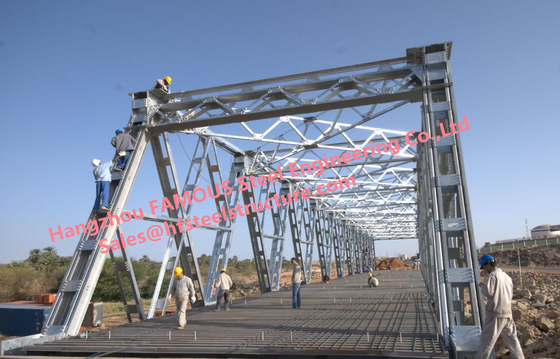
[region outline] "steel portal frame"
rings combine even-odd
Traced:
[[[434,138],[453,121],[458,122],[450,65],[451,42],[407,49],[405,57],[345,67],[166,95],[156,90],[132,94],[132,115],[126,129],[138,139],[138,145],[121,179],[117,179],[111,203],[113,214],[121,215],[147,146],[151,144],[164,196],[171,201],[173,197],[195,189],[206,170],[212,186],[224,181],[221,163],[224,156],[231,158],[230,184],[242,176],[268,175],[280,171],[285,174],[283,181],[241,191],[237,184],[230,195],[214,193],[217,212],[243,204],[254,207],[246,216],[261,292],[279,290],[284,243],[290,234],[296,259],[304,266],[304,281],[311,282],[313,250],[317,249],[322,275],[331,276],[333,254],[337,277],[364,272],[368,266],[375,267],[375,240],[418,239],[423,275],[440,324],[439,331],[449,349],[459,356],[474,350],[481,331],[481,299],[476,287],[480,280],[476,265],[476,251],[459,132],[439,141],[428,140],[414,148],[406,138],[407,132],[374,127],[375,120],[411,103],[422,102],[421,129]],[[84,233],[56,299],[44,335],[76,335],[105,259],[97,244],[101,238],[113,238],[115,230],[110,228],[95,236]],[[196,284],[199,306],[214,303],[212,287],[217,271],[226,267],[237,220],[225,218],[220,224],[204,228],[216,232],[209,273],[203,282],[194,248],[195,240],[189,231],[178,232],[169,240],[177,249],[177,261]],[[198,140],[184,184],[181,188],[167,135],[172,132]],[[259,202],[306,189],[313,197],[270,209],[256,210]],[[174,222],[191,218],[192,205],[168,211],[168,217],[145,216],[145,220]],[[168,245],[148,318],[158,309],[165,310],[166,299],[160,300],[159,293],[170,253]],[[327,192],[324,188],[351,178],[354,185]],[[133,273],[129,274],[139,313],[144,317]],[[314,172],[292,171],[294,164],[313,166]],[[468,293],[472,310],[467,310],[465,298]],[[469,315],[474,325],[466,325]]]

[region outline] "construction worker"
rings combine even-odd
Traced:
[[[111,162],[107,162],[103,163],[98,159],[93,159],[91,162],[94,168],[93,171],[93,175],[95,179],[96,185],[96,196],[93,208],[93,211],[96,212],[101,208],[101,210],[108,211],[109,194],[110,190],[111,174],[111,170],[113,170],[115,159]]]
[[[164,92],[168,94],[170,93],[170,88],[169,86],[172,81],[171,77],[167,76],[162,80],[163,79],[157,79],[156,84],[154,87],[154,89],[160,89]]]
[[[378,287],[379,283],[377,279],[377,278],[374,277],[373,272],[371,269],[370,270],[368,273],[368,286],[371,287]]]
[[[221,298],[223,297],[225,298],[225,302],[224,306],[226,311],[229,311],[230,302],[229,297],[229,291],[232,285],[232,280],[230,276],[226,273],[226,269],[222,269],[219,276],[214,285],[214,286],[218,291],[216,298],[216,309],[213,311],[217,312],[220,311],[220,306]]]
[[[291,259],[293,265],[292,282],[292,305],[293,309],[301,309],[301,284],[303,277],[302,270],[298,263],[295,257]]]
[[[480,348],[474,359],[490,358],[495,344],[500,335],[510,351],[511,358],[517,359],[524,357],[517,335],[516,327],[512,317],[511,302],[513,291],[512,279],[497,266],[497,262],[493,256],[486,254],[480,258],[480,268],[484,270],[487,274],[486,281],[479,284],[481,293],[488,299],[485,307],[486,315],[481,335]]]
[[[196,295],[193,282],[190,278],[184,275],[182,268],[176,267],[174,272],[176,279],[173,283],[170,295],[168,299],[170,299],[173,294],[175,297],[178,315],[179,328],[176,329],[183,330],[187,322],[186,317],[186,310],[187,304],[189,297],[192,304],[194,304],[196,300]]]
[[[124,133],[123,129],[117,129],[114,136],[111,141],[111,145],[115,148],[116,152],[114,160],[117,159],[117,163],[114,169],[116,171],[122,172],[124,169],[136,144],[136,142],[134,138],[128,134]],[[120,156],[123,152],[125,156]]]

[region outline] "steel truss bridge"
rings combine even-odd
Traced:
[[[231,85],[167,94],[154,90],[132,94],[132,113],[126,130],[138,140],[124,173],[113,180],[110,208],[115,216],[123,213],[144,156],[150,146],[155,161],[163,195],[173,203],[173,196],[199,188],[203,174],[208,175],[212,187],[227,180],[232,184],[232,193],[214,198],[217,212],[254,203],[291,192],[309,190],[312,197],[258,212],[251,211],[245,218],[222,218],[220,223],[204,227],[216,233],[208,275],[204,279],[199,269],[192,232],[185,231],[172,235],[162,253],[163,261],[151,305],[142,304],[127,248],[121,245],[122,262],[110,251],[128,318],[151,319],[158,310],[165,311],[168,288],[163,288],[163,279],[179,264],[193,281],[198,292],[197,305],[207,306],[215,302],[212,285],[220,269],[227,267],[233,235],[238,221],[247,222],[260,288],[263,293],[279,290],[281,267],[285,245],[292,245],[296,258],[303,264],[305,281],[310,281],[313,255],[319,256],[322,276],[343,277],[364,272],[368,266],[375,267],[375,242],[381,240],[418,239],[422,273],[445,347],[458,358],[477,349],[481,328],[482,301],[477,286],[480,281],[460,137],[451,131],[450,122],[458,123],[450,64],[451,42],[406,49],[406,57]],[[82,235],[58,293],[43,334],[14,342],[13,347],[77,335],[106,258],[98,243],[101,238],[119,238],[120,226],[110,226],[92,237],[88,231]],[[411,103],[420,103],[421,131],[427,132],[429,140],[410,146],[416,135],[407,136],[407,132],[376,127],[376,121]],[[290,163],[308,164],[345,153],[362,152],[369,145],[382,149],[348,162],[335,163],[320,174],[290,175]],[[168,136],[172,132],[197,142],[185,181],[179,179]],[[281,167],[285,180],[242,191],[236,180],[242,176],[270,175]],[[167,210],[167,216],[144,215],[144,220],[173,223],[193,216],[194,203]],[[352,177],[356,186],[321,195],[320,186]],[[130,281],[132,299],[125,294],[122,281]],[[436,141],[443,128],[452,135]],[[91,212],[88,221],[96,220],[99,214]],[[224,168],[223,158],[229,158],[230,168]],[[397,144],[399,153],[390,152]],[[337,273],[331,273],[332,262]]]

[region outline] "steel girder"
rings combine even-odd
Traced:
[[[246,206],[273,195],[305,189],[311,190],[312,198],[265,211],[252,211],[246,216],[260,285],[262,292],[278,289],[288,219],[296,258],[303,264],[305,281],[310,283],[314,242],[317,246],[322,275],[330,274],[334,251],[337,276],[351,275],[375,266],[375,241],[418,238],[422,263],[422,271],[441,323],[441,332],[447,345],[458,353],[468,347],[466,338],[477,338],[480,328],[481,299],[477,292],[478,272],[473,270],[476,256],[459,134],[453,134],[450,140],[420,144],[416,149],[405,140],[406,132],[372,126],[376,119],[394,113],[407,104],[423,102],[422,130],[435,137],[440,123],[448,129],[450,121],[457,121],[449,58],[451,43],[445,43],[407,50],[407,56],[383,61],[167,95],[154,90],[132,94],[132,115],[127,128],[138,138],[138,146],[111,201],[117,215],[123,211],[147,144],[151,142],[164,196],[168,199],[197,187],[203,171],[207,170],[213,184],[223,181],[218,150],[223,150],[234,159],[229,178],[231,182],[243,175],[260,175],[279,170],[285,173],[284,182],[242,192],[237,187],[231,195],[215,198],[216,208],[236,206],[241,195]],[[51,333],[74,334],[83,317],[104,260],[96,241],[84,236],[80,243],[56,300],[47,327]],[[217,232],[209,272],[204,283],[194,250],[194,237],[186,230],[170,237],[164,262],[168,260],[173,242],[177,248],[176,265],[180,263],[196,285],[200,304],[209,305],[213,300],[211,289],[218,269],[226,268],[236,221],[231,220],[206,228]],[[170,131],[199,139],[184,185],[180,188],[167,135]],[[313,172],[292,172],[293,163],[302,167],[359,150],[365,155],[348,163],[339,160]],[[178,217],[190,218],[192,205],[168,211],[169,218],[143,218],[158,221],[177,221]],[[466,326],[465,293],[471,297],[474,326]],[[336,191],[326,193],[322,190],[330,183],[340,184]],[[160,280],[149,314],[158,305]],[[341,180],[353,178],[352,186],[343,187]],[[161,279],[172,266],[162,265]],[[113,238],[114,229],[99,235]],[[269,257],[264,246],[272,239]]]

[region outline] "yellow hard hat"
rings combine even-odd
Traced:
[[[226,269],[221,269],[220,273],[221,272],[226,272]]]
[[[166,80],[169,85],[172,81],[171,77],[167,76],[164,78],[165,82]]]
[[[176,277],[177,276],[179,276],[182,272],[183,274],[183,269],[179,267],[177,267],[174,272]]]

